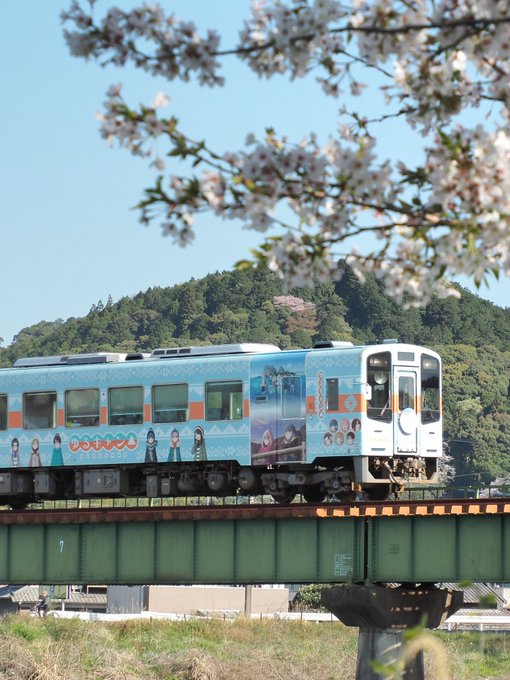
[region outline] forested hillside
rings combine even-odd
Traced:
[[[109,298],[94,305],[86,317],[40,323],[21,330],[9,347],[0,349],[0,364],[7,367],[16,357],[110,350],[129,351],[193,344],[213,344],[248,341],[273,343],[283,348],[309,347],[315,339],[351,340],[356,343],[374,342],[387,338],[431,346],[442,354],[444,365],[445,439],[454,458],[460,481],[472,481],[468,475],[479,473],[485,481],[501,476],[510,476],[510,411],[508,395],[510,356],[510,313],[463,290],[461,299],[434,299],[426,308],[403,310],[385,295],[380,284],[371,277],[363,285],[349,272],[336,284],[318,284],[315,288],[285,292],[279,279],[266,270],[218,273],[169,288],[152,288],[133,297],[125,297],[115,303]]]

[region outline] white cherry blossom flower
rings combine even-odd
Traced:
[[[507,0],[416,0],[412,3],[398,3],[394,0],[353,0],[349,5],[338,0],[256,0],[240,32],[238,48],[221,52],[219,32],[211,29],[202,34],[192,21],[165,15],[161,6],[152,3],[128,11],[113,7],[98,21],[75,0],[62,15],[66,42],[72,55],[120,66],[130,63],[152,75],[218,87],[224,83],[220,70],[224,56],[234,54],[261,78],[282,73],[298,79],[313,71],[325,95],[339,97],[348,89],[366,109],[354,110],[346,96],[336,134],[325,142],[313,134],[295,144],[269,130],[264,140],[248,133],[244,148],[219,152],[201,141],[188,139],[175,120],[159,117],[159,109],[170,103],[166,95],[158,94],[150,106],[131,109],[123,99],[120,85],[110,87],[99,119],[100,133],[111,146],[115,143],[148,160],[154,169],[164,171],[161,148],[165,142],[171,155],[188,163],[188,169],[165,180],[141,202],[141,220],[145,225],[163,213],[163,231],[183,247],[194,239],[193,223],[199,213],[208,210],[225,219],[241,219],[245,227],[269,235],[259,256],[292,285],[339,276],[338,257],[342,253],[360,279],[372,271],[396,300],[411,305],[427,302],[432,294],[444,295],[453,293],[442,277],[445,271],[451,275],[466,274],[479,283],[491,272],[510,272],[510,11]],[[392,117],[417,135],[417,145],[424,145],[423,158],[414,168],[398,160],[399,144],[395,144],[395,162],[378,158],[375,139]],[[468,128],[465,113],[486,113],[485,102],[491,102],[491,121]],[[358,235],[371,234],[375,243],[372,253],[356,249]],[[381,110],[373,111],[373,89],[382,83]],[[363,72],[377,73],[377,79],[361,78]],[[198,169],[198,176],[188,171],[190,165]]]

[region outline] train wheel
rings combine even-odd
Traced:
[[[363,491],[368,500],[375,501],[380,501],[387,500],[390,494],[391,490],[390,485],[384,484],[380,484],[378,485],[368,486],[363,489]]]
[[[270,493],[274,501],[279,504],[286,504],[290,503],[294,500],[295,496],[295,492],[287,489],[277,492]]]
[[[326,495],[323,489],[317,485],[304,488],[302,494],[305,501],[309,503],[320,503],[324,501]]]
[[[17,511],[26,509],[27,505],[29,504],[30,500],[25,498],[21,498],[19,499],[15,499],[9,500],[9,504],[12,510],[13,510]]]
[[[334,496],[338,501],[346,503],[354,502],[357,498],[358,492],[354,490],[343,490],[334,494]]]
[[[220,493],[226,491],[228,487],[228,478],[226,474],[222,472],[211,472],[207,477],[207,485],[210,490],[215,493]]]
[[[242,491],[255,495],[262,491],[262,486],[260,478],[260,472],[246,466],[240,468],[238,476],[238,484]]]

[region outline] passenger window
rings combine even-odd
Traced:
[[[284,376],[282,379],[282,418],[298,418],[302,416],[301,383],[301,378],[294,376]]]
[[[367,404],[367,414],[369,418],[387,422],[391,422],[392,418],[391,396],[390,387],[391,379],[391,356],[389,352],[385,352],[372,355],[367,360],[367,382],[370,388],[370,397]]]
[[[7,430],[7,395],[0,395],[0,430]]]
[[[439,361],[434,357],[423,354],[421,362],[421,382],[422,404],[421,415],[422,423],[433,422],[439,421],[440,417],[440,368]]]
[[[26,429],[41,429],[56,428],[57,397],[56,392],[41,392],[39,393],[27,393],[23,395],[23,427]]]
[[[81,389],[79,390],[70,390],[65,392],[65,421],[67,427],[94,427],[99,424],[100,404],[98,389]]]
[[[139,424],[143,423],[143,387],[121,387],[109,389],[109,425],[120,425]]]
[[[207,383],[205,387],[205,400],[206,420],[233,420],[242,419],[243,415],[242,381],[233,381],[229,382],[215,382]]]
[[[415,395],[414,397],[414,378],[409,376],[399,376],[399,410],[402,411],[408,408],[413,409],[413,411],[415,407],[414,402]]]
[[[339,412],[339,402],[338,379],[335,378],[333,379],[328,378],[326,381],[326,411],[330,411]]]
[[[153,387],[152,396],[152,421],[155,423],[167,423],[184,422],[188,420],[188,384],[176,384],[174,385],[158,385]]]

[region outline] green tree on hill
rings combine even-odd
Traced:
[[[392,334],[401,340],[437,348],[443,359],[444,393],[444,436],[460,474],[479,475],[486,480],[510,474],[510,409],[507,395],[510,372],[510,313],[465,292],[461,300],[434,298],[424,310],[404,310],[386,297],[381,285],[372,277],[363,285],[351,274],[339,283],[318,284],[314,288],[286,291],[276,275],[263,271],[217,273],[170,288],[152,288],[108,305],[100,312],[95,304],[86,317],[39,323],[20,331],[11,345],[0,348],[0,365],[9,366],[18,357],[101,351],[149,351],[155,348],[200,344],[221,344],[235,342],[259,342],[275,344],[282,348],[309,347],[315,339],[347,340],[355,342],[377,342]],[[461,337],[469,331],[470,344],[463,342]]]

